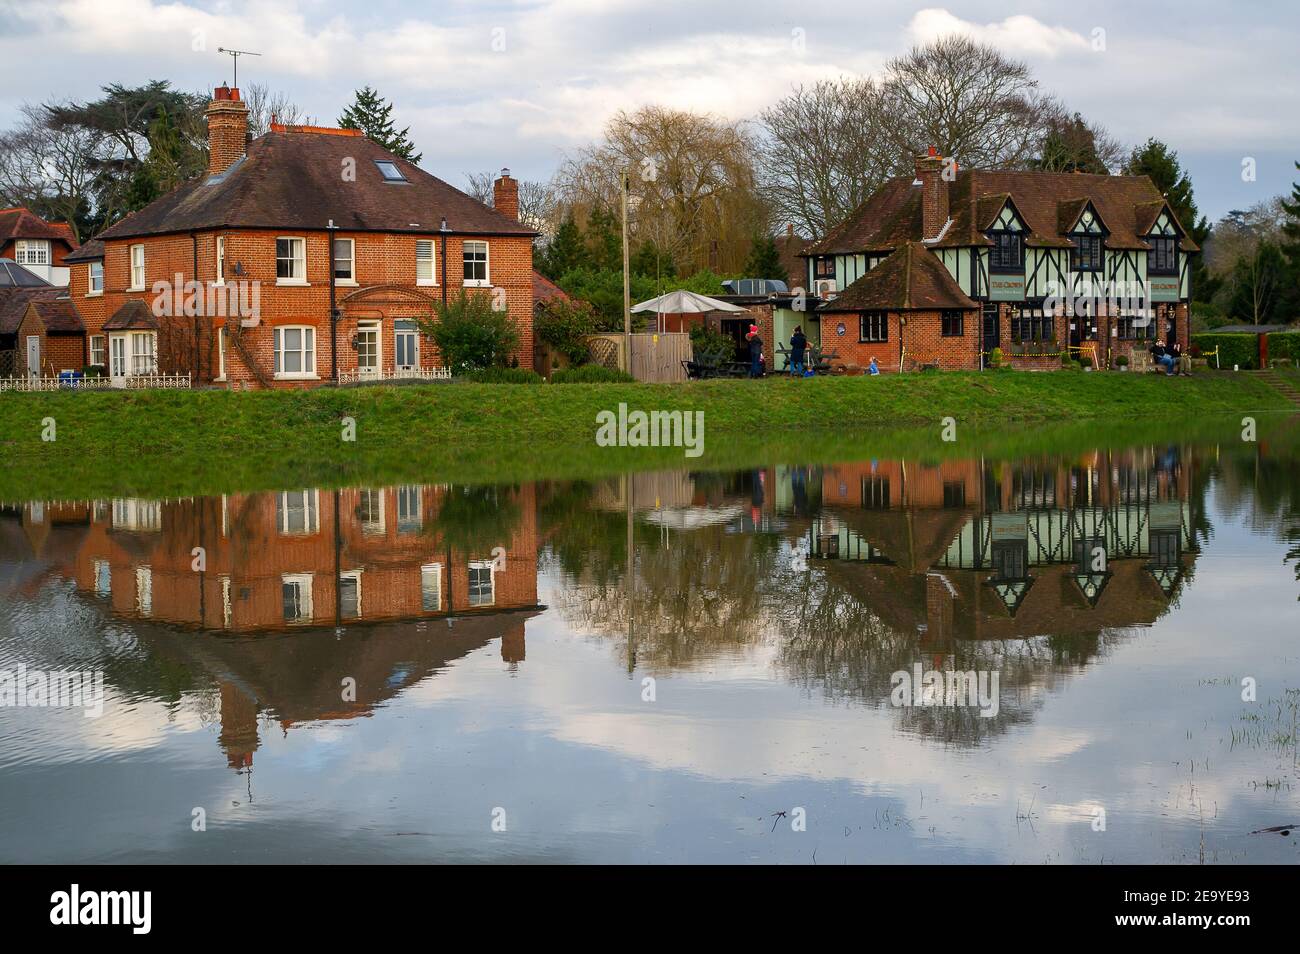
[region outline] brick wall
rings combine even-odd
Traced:
[[[183,283],[197,276],[206,291],[216,276],[216,239],[224,239],[226,294],[237,297],[242,289],[245,303],[257,302],[260,325],[238,331],[254,358],[270,377],[273,369],[273,328],[299,324],[315,328],[317,380],[274,380],[274,387],[307,387],[330,377],[329,235],[325,232],[230,230],[106,242],[103,294],[88,296],[89,265],[74,267],[70,290],[90,334],[102,334],[103,323],[129,299],[138,299],[155,309],[154,282],[164,281],[173,288],[178,272]],[[340,370],[355,369],[358,360],[350,342],[360,320],[381,319],[383,368],[392,369],[394,360],[394,320],[432,314],[432,302],[442,298],[443,287],[416,285],[416,239],[434,240],[437,282],[443,281],[442,242],[438,235],[338,232],[334,237],[353,240],[355,285],[337,284],[336,295],[343,314],[338,331],[338,363]],[[470,294],[504,295],[505,308],[520,332],[519,365],[533,366],[532,243],[528,237],[465,236],[452,233],[447,236],[446,289],[449,300],[463,289],[463,240],[480,240],[488,242],[490,289],[468,289]],[[213,300],[216,313],[200,321],[197,353],[193,318],[160,319],[159,352],[163,371],[198,372],[200,384],[217,379],[216,329],[227,324],[223,303]],[[306,285],[276,285],[276,238],[293,237],[305,239]],[[234,345],[227,345],[225,386],[236,388],[259,386],[257,378]],[[130,290],[130,245],[145,245],[145,290]],[[421,340],[421,366],[432,367],[440,363],[431,341]],[[389,290],[374,295],[375,286],[394,286],[406,295]]]

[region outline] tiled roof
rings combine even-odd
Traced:
[[[109,331],[138,330],[155,330],[159,328],[159,323],[143,300],[137,299],[130,299],[114,312],[104,324],[103,329]]]
[[[29,308],[34,309],[45,326],[47,333],[60,334],[69,334],[84,333],[85,326],[72,301],[64,296],[56,299],[38,298],[31,302]]]
[[[533,236],[532,229],[487,206],[364,138],[321,132],[270,132],[249,143],[247,154],[223,173],[194,179],[105,230],[98,238],[111,239],[218,228],[324,229],[330,220],[341,230],[423,233],[437,232],[444,216],[452,233]],[[397,183],[384,181],[375,161],[393,161],[408,181]]]
[[[951,223],[934,247],[988,246],[984,233],[1009,197],[1032,233],[1025,240],[1030,247],[1066,247],[1072,243],[1062,232],[1072,227],[1077,214],[1067,222],[1070,211],[1090,200],[1110,232],[1107,248],[1145,250],[1148,246],[1141,237],[1148,232],[1166,202],[1148,177],[1018,171],[964,170],[948,185]],[[861,253],[895,248],[902,242],[921,238],[920,186],[913,186],[913,175],[891,178],[851,215],[805,251],[804,255]],[[1186,252],[1200,250],[1185,234],[1179,246]]]
[[[564,301],[571,301],[570,296],[562,289],[535,269],[532,274],[533,297],[535,306],[557,299]]]
[[[70,226],[65,223],[51,223],[47,222],[24,207],[0,208],[0,246],[11,240],[22,239],[41,239],[63,241],[71,250],[78,247]]]
[[[98,239],[90,239],[73,253],[66,256],[64,260],[66,264],[71,264],[87,262],[93,260],[103,259],[105,252],[104,243]]]
[[[0,335],[11,335],[16,333],[26,314],[29,305],[34,301],[52,300],[66,294],[66,289],[43,285],[36,287],[0,287]]]
[[[820,306],[820,312],[836,312],[878,310],[917,310],[974,309],[978,307],[961,289],[940,260],[920,242],[908,242],[852,283],[834,299]]]

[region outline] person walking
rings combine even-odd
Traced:
[[[790,369],[792,374],[796,376],[802,376],[804,372],[804,365],[807,346],[807,338],[803,333],[800,326],[796,326],[790,342],[791,346]]]
[[[751,325],[751,330],[747,336],[750,361],[750,378],[759,378],[763,376],[763,357],[762,342],[755,327]]]

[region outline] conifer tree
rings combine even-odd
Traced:
[[[397,131],[391,119],[393,106],[371,87],[366,86],[355,92],[354,102],[345,109],[338,121],[340,128],[358,129],[369,139],[394,154],[418,165],[423,153],[416,153],[414,144],[409,137],[409,127]]]

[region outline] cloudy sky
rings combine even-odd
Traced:
[[[178,0],[0,0],[0,129],[11,124],[23,102],[91,98],[102,84],[164,78],[185,89],[200,90],[230,80],[230,58],[217,53],[218,46],[261,52],[240,60],[240,84],[258,81],[284,92],[321,123],[332,124],[356,87],[370,83],[395,103],[399,125],[409,125],[427,169],[461,186],[466,173],[508,167],[523,178],[547,178],[565,154],[596,136],[611,113],[653,102],[747,120],[802,81],[872,72],[912,44],[957,31],[982,39],[1029,63],[1045,87],[1129,144],[1154,136],[1172,144],[1190,169],[1201,209],[1214,217],[1289,189],[1300,154],[1300,10],[1292,0],[1253,3],[1163,2],[1022,3],[1014,15],[1003,2],[906,3],[884,0],[854,3],[676,0],[522,0],[506,2],[367,0],[366,4],[315,0]],[[1256,181],[1243,181],[1243,160],[1254,159]]]

